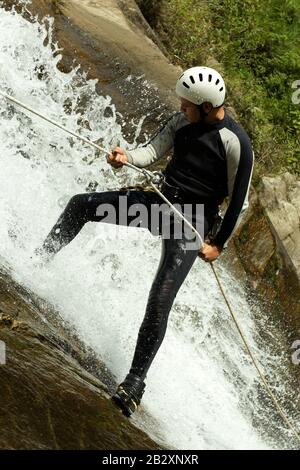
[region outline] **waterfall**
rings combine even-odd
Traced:
[[[11,268],[14,278],[54,306],[63,318],[106,364],[119,383],[129,371],[139,327],[143,319],[148,295],[160,258],[160,239],[151,235],[147,230],[112,226],[99,223],[88,223],[73,242],[61,251],[49,266],[41,268],[35,266],[32,257],[35,248],[39,246],[72,196],[90,190],[102,191],[116,189],[125,183],[131,184],[138,181],[136,173],[125,168],[116,172],[106,163],[105,157],[51,125],[13,105],[0,97],[0,255]],[[174,302],[165,339],[148,373],[142,409],[131,420],[155,439],[177,449],[264,449],[293,447],[291,436],[262,389],[254,369],[247,355],[208,265],[199,259],[195,263]],[[122,136],[121,116],[109,96],[100,96],[95,89],[96,81],[87,79],[85,71],[76,66],[70,73],[63,73],[57,67],[62,52],[52,39],[53,18],[29,22],[13,10],[9,12],[0,7],[0,89],[91,140],[100,142],[103,147],[110,148],[117,144],[124,147],[135,147],[135,142],[128,143]],[[292,396],[286,377],[281,381],[281,372],[290,359],[284,350],[274,353],[270,342],[278,343],[281,333],[257,306],[250,304],[242,283],[219,260],[216,265],[231,302],[251,347],[259,359],[270,383],[276,383],[275,393],[281,397]],[[261,339],[259,330],[268,330],[266,342]]]

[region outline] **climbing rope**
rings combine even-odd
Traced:
[[[257,361],[249,346],[246,338],[235,315],[225,292],[223,288],[218,275],[212,262],[209,262],[210,265],[221,293],[223,297],[235,325],[255,368],[269,396],[282,419],[290,429],[297,440],[300,444],[300,435],[288,418],[271,389],[262,372],[260,366]],[[161,174],[158,172],[151,172],[142,168],[140,168],[128,162],[124,162],[124,165],[137,171],[143,175],[152,188],[169,206],[192,230],[196,235],[200,242],[200,251],[203,247],[204,243],[202,237],[189,221],[181,213],[164,195],[156,186],[160,184],[161,178]],[[57,122],[40,113],[11,96],[1,91],[0,93],[3,97],[60,129],[87,144],[107,155],[110,154],[110,150],[106,149],[75,132],[71,131]]]
[[[300,444],[300,435],[290,421],[276,398],[264,376],[257,361],[250,348],[243,332],[240,327],[236,317],[228,300],[225,292],[222,286],[218,275],[212,262],[210,262],[210,265],[226,304],[233,320],[239,333],[241,338],[257,372],[263,383],[272,401],[278,412],[284,421],[291,430]]]

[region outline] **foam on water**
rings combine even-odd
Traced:
[[[36,247],[40,245],[72,195],[85,191],[89,184],[96,181],[98,191],[118,188],[125,177],[129,184],[136,180],[136,175],[126,170],[115,173],[102,157],[92,162],[96,155],[93,149],[71,138],[59,130],[0,98],[0,200],[0,255],[12,268],[16,279],[55,306],[63,318],[72,325],[83,340],[103,359],[118,381],[122,380],[129,369],[140,324],[143,318],[148,294],[160,257],[160,241],[145,230],[120,228],[103,224],[87,224],[74,241],[59,253],[47,269],[35,268],[30,257]],[[143,402],[145,408],[161,424],[158,430],[143,413],[137,413],[132,420],[152,436],[180,449],[228,449],[277,447],[276,439],[267,441],[262,427],[254,429],[253,422],[259,423],[262,410],[257,401],[257,376],[245,353],[208,265],[197,260],[177,297],[172,310],[166,337],[147,376],[147,387]],[[97,95],[94,81],[87,80],[84,72],[76,69],[66,75],[56,68],[60,58],[58,45],[52,45],[50,17],[44,24],[26,22],[19,14],[4,11],[0,6],[0,88],[76,132],[109,148],[117,144],[128,146],[121,133],[122,129],[117,122],[118,113],[110,98]],[[222,278],[236,311],[241,312],[243,328],[254,351],[261,355],[255,337],[254,319],[241,287],[233,277],[222,267]]]

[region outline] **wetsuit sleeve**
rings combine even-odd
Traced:
[[[220,132],[226,152],[227,162],[228,193],[229,199],[229,204],[220,228],[214,239],[213,243],[218,246],[226,246],[240,222],[242,217],[248,206],[248,198],[253,169],[254,160],[254,156],[250,140],[245,131],[238,131],[234,133],[227,129],[222,129]]]
[[[182,119],[181,113],[177,113],[169,119],[155,136],[145,145],[134,150],[126,151],[126,154],[129,162],[139,167],[145,167],[153,163],[163,157],[167,152],[173,148],[174,143],[174,139],[176,130],[180,127],[180,123]]]

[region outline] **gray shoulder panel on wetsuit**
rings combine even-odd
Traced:
[[[240,141],[237,135],[226,127],[224,127],[219,131],[224,148],[225,148],[227,165],[227,174],[228,192],[229,198],[231,198],[235,179],[241,155],[241,146]]]
[[[254,157],[250,140],[245,132],[241,128],[237,128],[233,131],[226,127],[219,131],[226,154],[227,166],[227,182],[228,188],[229,204],[225,214],[223,222],[217,235],[215,240],[216,244],[222,245],[227,244],[241,220],[242,215],[248,207],[248,197],[253,169]]]

